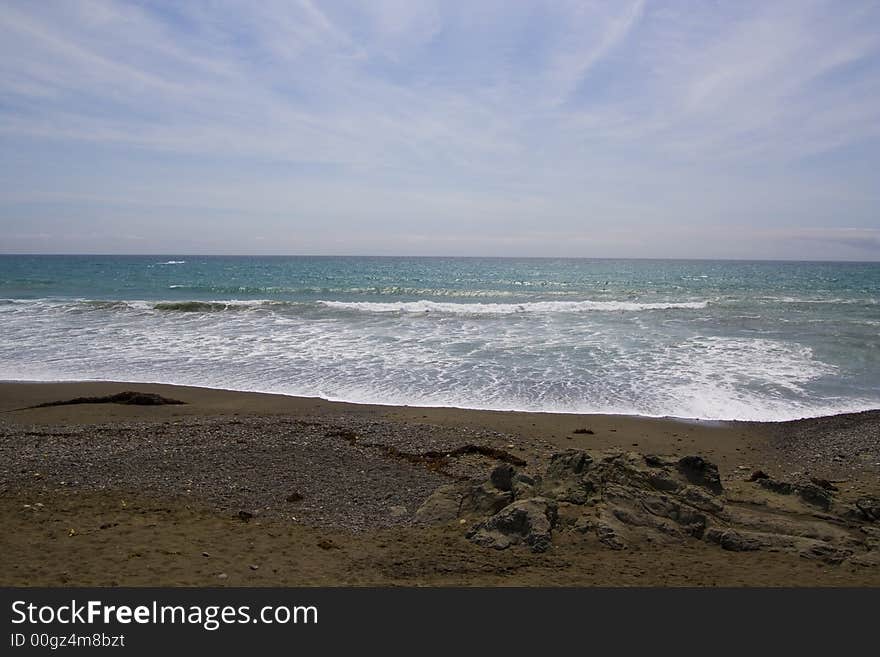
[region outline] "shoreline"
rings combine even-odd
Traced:
[[[423,409],[439,411],[448,411],[502,413],[557,416],[572,416],[604,418],[627,418],[635,420],[657,420],[700,425],[724,425],[737,424],[760,425],[777,425],[801,421],[816,420],[867,413],[880,412],[880,407],[863,408],[816,415],[806,415],[780,420],[754,420],[731,418],[727,419],[692,417],[669,415],[648,415],[633,413],[586,412],[551,410],[531,410],[511,408],[425,404],[412,403],[408,404],[356,401],[269,391],[161,382],[157,381],[141,381],[106,379],[61,379],[45,380],[23,379],[0,379],[0,386],[17,385],[130,386],[150,386],[211,391],[249,395],[261,395],[287,398],[304,402],[315,401],[328,404],[395,409]]]
[[[709,585],[880,586],[880,552],[873,547],[879,523],[854,517],[859,505],[880,498],[880,410],[779,423],[697,422],[676,419],[353,404],[311,398],[195,387],[115,382],[0,382],[0,515],[7,529],[0,539],[0,553],[6,554],[3,585],[46,586],[95,585],[267,586],[334,585],[704,586]],[[521,544],[494,550],[467,537],[485,523],[485,509],[449,516],[447,494],[505,496],[485,479],[500,464],[540,483],[564,454],[584,454],[595,463],[629,463],[624,498],[598,497],[585,506],[545,487],[560,515],[548,549],[537,555]],[[674,477],[677,465],[697,456],[718,469],[720,492],[713,495],[700,540],[674,521],[643,511],[659,492],[643,489],[646,464],[658,463]],[[77,403],[35,407],[40,404],[119,394],[126,391],[158,395],[184,404]],[[712,543],[726,526],[743,538],[744,551]],[[826,482],[835,492],[818,493],[824,507],[815,507],[813,481]],[[602,523],[611,522],[621,541],[609,547]],[[678,508],[679,498],[660,492],[665,508]],[[604,514],[613,509],[626,523]],[[759,470],[769,485],[753,478]]]
[[[333,401],[320,398],[195,386],[114,381],[16,382],[0,381],[0,425],[5,422],[45,425],[77,425],[113,422],[169,420],[181,418],[254,416],[259,417],[296,416],[358,418],[404,426],[422,424],[467,431],[477,429],[508,435],[514,442],[539,440],[546,450],[561,449],[638,450],[647,453],[682,453],[686,450],[699,451],[712,457],[720,467],[752,467],[752,460],[791,476],[807,471],[825,478],[849,477],[856,473],[860,479],[880,478],[880,409],[775,422],[702,420],[671,417],[488,410],[451,407],[406,406]],[[61,399],[112,394],[124,390],[141,390],[185,401],[184,405],[146,406],[112,404],[92,404],[30,409],[24,407]]]

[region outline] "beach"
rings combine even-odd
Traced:
[[[616,415],[538,413],[340,403],[314,398],[167,385],[114,382],[40,383],[0,382],[0,479],[4,586],[337,586],[341,585],[468,586],[879,586],[880,411],[778,423],[696,421]],[[142,394],[108,402],[105,398],[127,392]]]

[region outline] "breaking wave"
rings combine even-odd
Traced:
[[[645,303],[622,301],[554,301],[511,303],[447,303],[422,300],[413,302],[399,302],[395,303],[369,302],[318,301],[318,303],[328,308],[378,313],[419,313],[434,312],[450,314],[494,314],[501,315],[523,313],[572,313],[596,311],[620,311],[631,312],[648,310],[703,309],[708,306],[708,301],[690,302],[665,302]]]

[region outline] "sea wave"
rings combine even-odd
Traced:
[[[627,304],[645,313],[584,313],[550,321],[537,334],[534,321],[518,321],[516,316],[429,315],[369,315],[356,308],[335,309],[312,302],[249,300],[135,301],[49,299],[0,304],[0,378],[138,380],[233,388],[322,397],[355,402],[580,413],[592,412],[691,417],[707,419],[774,420],[872,408],[880,405],[871,374],[859,372],[860,363],[873,359],[869,344],[851,346],[851,352],[828,350],[798,333],[766,335],[718,335],[718,325],[703,326],[703,318],[726,310],[709,302],[677,302],[671,311],[662,311],[671,304]],[[451,304],[460,314],[474,308],[559,310],[561,304],[459,304]],[[621,302],[563,303],[565,309],[619,309]]]
[[[423,300],[412,302],[360,302],[326,301],[322,300],[316,303],[332,309],[379,313],[418,313],[435,312],[449,314],[487,314],[500,315],[526,313],[573,313],[597,311],[623,311],[630,312],[650,310],[692,309],[705,309],[708,305],[709,301],[669,302],[593,301],[549,301],[514,303],[451,303]]]
[[[290,302],[282,302],[266,300],[250,300],[244,301],[230,300],[228,301],[177,301],[159,302],[152,305],[153,310],[165,312],[193,312],[198,313],[247,310],[270,306],[292,306],[297,304]]]
[[[73,307],[81,307],[86,309],[103,310],[124,310],[136,307],[134,302],[128,302],[120,300],[83,300],[75,303]]]
[[[157,301],[135,300],[45,299],[30,300],[15,300],[10,303],[54,308],[65,312],[147,310],[160,312],[209,313],[228,311],[261,310],[296,311],[312,309],[317,310],[348,312],[422,314],[431,312],[452,315],[510,315],[528,313],[630,312],[664,310],[693,310],[706,309],[709,301],[667,302],[598,301],[542,301],[515,303],[441,302],[426,300],[407,302],[369,302],[322,300],[312,301],[292,301],[272,299],[234,300],[161,300]]]
[[[783,297],[765,296],[756,298],[761,301],[770,301],[775,303],[796,304],[829,304],[866,305],[877,305],[880,301],[875,298],[809,298],[785,296]]]
[[[6,303],[0,299],[0,308],[9,305],[14,310],[19,310],[23,312],[43,311],[52,311],[77,314],[86,312],[131,311],[186,312],[199,313],[255,309],[263,307],[301,305],[293,302],[266,300],[222,300],[200,301],[196,300],[176,301],[65,299],[46,298],[48,299],[11,300]]]
[[[339,295],[389,297],[438,297],[467,299],[472,298],[484,298],[489,299],[522,296],[523,292],[499,289],[479,289],[439,288],[404,286],[363,286],[357,287],[337,286],[227,286],[176,283],[167,285],[168,289],[183,290],[198,294],[234,295],[238,294],[274,296],[281,295]],[[542,290],[539,295],[551,297],[572,296],[578,293],[573,291],[553,290]]]

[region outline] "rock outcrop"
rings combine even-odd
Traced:
[[[551,545],[551,532],[557,521],[557,504],[550,499],[539,497],[513,502],[469,531],[466,536],[476,544],[497,549],[502,549],[518,543],[524,543],[534,552],[545,552]]]
[[[574,449],[553,454],[542,476],[527,475],[506,462],[498,464],[484,481],[459,482],[437,489],[416,512],[415,519],[421,523],[441,523],[459,519],[470,527],[465,535],[477,545],[501,550],[520,543],[539,553],[551,548],[554,533],[566,532],[609,549],[622,550],[637,542],[677,542],[701,540],[730,551],[747,552],[759,550],[784,551],[834,564],[851,559],[853,563],[878,564],[880,501],[866,496],[850,504],[836,500],[834,486],[820,480],[794,483],[775,480],[762,472],[750,479],[755,495],[764,497],[755,502],[728,499],[717,466],[698,454],[677,458],[635,453],[596,454]]]

